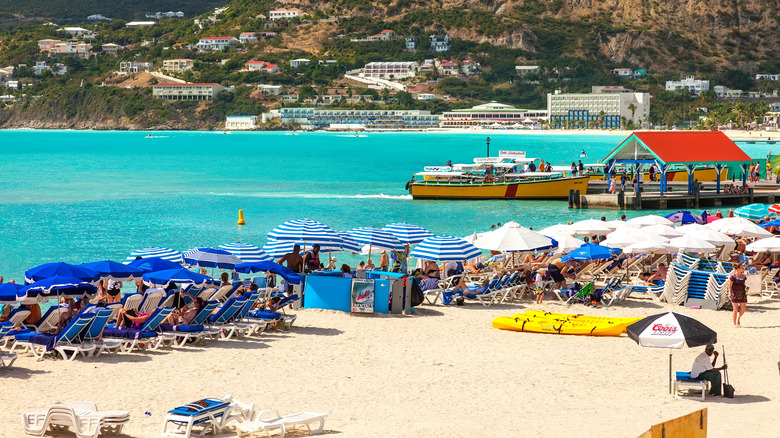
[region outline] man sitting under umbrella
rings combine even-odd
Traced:
[[[709,394],[713,396],[720,396],[722,387],[721,382],[721,375],[720,370],[728,369],[726,364],[718,368],[714,368],[718,355],[718,353],[712,344],[708,344],[705,348],[704,352],[697,356],[693,363],[690,375],[695,379],[703,379],[711,382],[711,386]],[[709,357],[714,355],[711,362]]]

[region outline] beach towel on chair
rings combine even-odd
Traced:
[[[29,342],[33,344],[44,345],[46,351],[53,351],[57,341],[57,336],[52,334],[34,334],[29,337]]]
[[[105,328],[103,334],[104,336],[108,337],[112,337],[132,339],[148,338],[157,336],[157,333],[154,331],[144,331],[136,329],[126,328]]]
[[[204,326],[199,324],[189,325],[177,325],[175,326],[167,324],[161,324],[160,327],[163,331],[172,331],[186,333],[200,332],[204,330]]]

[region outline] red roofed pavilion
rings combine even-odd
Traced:
[[[693,185],[693,170],[696,165],[707,164],[715,167],[718,175],[716,190],[720,191],[720,171],[726,164],[739,165],[743,171],[743,177],[747,172],[746,165],[752,162],[750,157],[722,132],[718,131],[683,131],[679,132],[661,131],[641,131],[633,133],[603,159],[613,170],[615,163],[625,163],[633,165],[638,173],[643,164],[657,164],[661,174],[661,192],[666,191],[666,172],[672,164],[685,166],[689,176],[689,192]]]

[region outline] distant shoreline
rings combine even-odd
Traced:
[[[628,137],[634,131],[622,130],[575,129],[571,130],[560,129],[528,130],[476,129],[443,128],[432,130],[375,130],[353,131],[340,131],[318,130],[314,131],[302,130],[192,130],[166,129],[144,129],[140,130],[126,129],[78,129],[56,128],[1,128],[0,132],[9,131],[62,131],[85,132],[98,132],[102,133],[115,132],[159,133],[174,132],[196,132],[220,134],[229,133],[285,133],[295,132],[303,135],[315,133],[348,133],[359,132],[367,134],[377,134],[392,133],[396,134],[411,133],[442,134],[466,134],[495,135],[557,135],[596,136],[602,135],[611,136]],[[722,130],[731,139],[775,140],[780,141],[780,132],[765,131]],[[684,132],[682,131],[654,131],[658,132]]]

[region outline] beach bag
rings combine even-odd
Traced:
[[[423,303],[424,299],[424,294],[418,282],[415,278],[412,283],[411,292],[411,306],[418,306]]]

